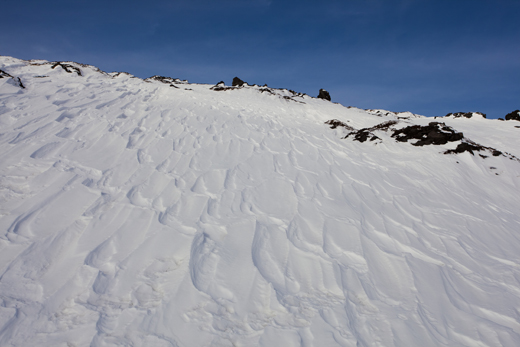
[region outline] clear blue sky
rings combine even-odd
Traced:
[[[198,83],[216,83],[223,79],[229,85],[235,75],[248,82],[291,89],[315,96],[322,87],[330,92],[333,100],[347,106],[387,109],[393,111],[408,111],[429,116],[442,116],[449,112],[476,111],[487,113],[489,118],[504,117],[507,113],[520,108],[520,0],[345,0],[341,1],[271,0],[177,0],[142,1],[97,0],[48,1],[2,0],[0,28],[0,54],[24,59],[69,60],[94,65],[106,71],[126,71],[144,79],[155,74],[184,79]]]

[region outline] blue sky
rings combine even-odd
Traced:
[[[96,0],[56,1],[3,0],[0,27],[0,54],[25,59],[68,60],[94,65],[106,71],[126,71],[144,79],[155,74],[184,79],[198,83],[216,83],[223,80],[229,85],[235,75],[248,82],[295,90],[315,96],[320,88],[327,89],[335,102],[350,106],[412,112],[429,116],[442,116],[449,112],[476,111],[487,113],[489,118],[504,117],[507,113],[520,108],[520,0],[350,0],[336,1],[218,0],[100,1]]]

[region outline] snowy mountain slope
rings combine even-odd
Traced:
[[[481,119],[437,118],[351,108],[287,91],[255,86],[224,88],[156,78],[144,81],[127,74],[107,74],[91,66],[0,57],[0,69],[7,74],[0,82],[0,346],[520,346],[520,219],[519,212],[520,144],[518,122]],[[398,142],[392,132],[411,126],[427,126],[435,120],[464,133],[464,139],[440,145],[412,146],[416,140]],[[503,153],[496,156],[489,150],[443,155],[467,139]],[[394,120],[390,127],[370,131],[378,140],[358,142],[348,133]],[[334,119],[352,128],[324,124]]]

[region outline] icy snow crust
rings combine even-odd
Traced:
[[[357,130],[397,119],[396,127],[428,124],[432,119],[405,113],[350,108],[284,90],[261,91],[262,87],[252,86],[215,91],[212,86],[171,79],[143,81],[128,74],[106,74],[93,67],[68,62],[82,73],[43,61],[30,62],[0,56],[0,69],[23,82],[24,90],[10,78],[0,78],[0,346],[520,346],[520,229],[519,162],[502,156],[483,158],[476,153],[441,154],[458,143],[417,147],[393,139],[387,131],[376,132],[381,141],[359,142],[343,138],[348,130],[323,124],[335,118]],[[474,141],[520,157],[520,138],[517,123],[475,118],[439,119]]]

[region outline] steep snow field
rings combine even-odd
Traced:
[[[284,90],[254,86],[217,90],[211,86],[157,78],[144,81],[127,74],[107,74],[91,66],[0,57],[0,212],[0,346],[440,346],[520,346],[520,161],[520,122],[470,118],[428,118],[407,113],[360,110]],[[414,146],[391,137],[391,131],[413,125],[427,125],[433,121],[446,123],[474,142],[505,153],[494,157],[489,151],[444,155],[445,150],[456,148],[461,141],[438,145]],[[334,118],[357,130],[396,120],[389,130],[374,130],[377,141],[356,142],[345,127],[324,124]]]

